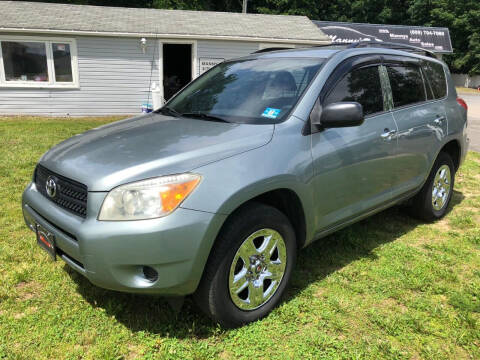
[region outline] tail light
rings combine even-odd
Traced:
[[[457,96],[457,100],[456,98],[458,104],[463,107],[466,111],[468,110],[468,106],[464,100],[462,98],[458,97]]]

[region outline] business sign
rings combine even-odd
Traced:
[[[411,26],[389,25],[360,24],[356,23],[342,23],[322,21],[313,21],[331,40],[335,44],[349,43],[361,41],[378,41],[391,42],[415,46],[434,52],[441,53],[452,53],[452,48],[450,36],[448,28],[418,27]]]
[[[226,59],[222,58],[199,58],[199,75],[200,75],[209,70],[209,69],[222,62]]]

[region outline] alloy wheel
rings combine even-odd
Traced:
[[[248,311],[257,309],[267,302],[276,292],[281,282],[285,272],[287,257],[285,241],[281,235],[276,231],[272,229],[265,228],[257,231],[246,238],[240,246],[236,253],[230,266],[229,281],[229,290],[232,301],[239,309]]]
[[[437,171],[435,176],[433,185],[432,190],[432,205],[434,210],[438,211],[442,209],[446,204],[448,200],[451,188],[451,175],[449,166],[443,164]]]

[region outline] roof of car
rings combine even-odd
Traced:
[[[250,57],[261,58],[299,57],[320,58],[329,58],[336,54],[341,52],[343,54],[347,57],[356,55],[377,54],[404,56],[438,61],[440,60],[418,53],[405,51],[397,49],[392,49],[381,46],[377,47],[373,45],[369,47],[350,47],[343,45],[329,45],[325,46],[311,47],[277,50],[268,52],[257,53],[250,55]]]

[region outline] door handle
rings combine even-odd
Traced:
[[[380,135],[382,139],[387,140],[385,141],[390,141],[397,132],[396,130],[392,130],[386,129],[383,131],[385,132]]]
[[[446,119],[445,116],[441,116],[437,117],[434,121],[434,123],[437,125],[442,125],[443,121],[447,120]]]

